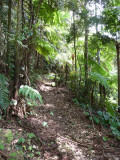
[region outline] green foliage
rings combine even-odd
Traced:
[[[88,116],[90,115],[89,112],[84,112],[85,115]]]
[[[77,98],[75,98],[72,100],[76,105],[80,105],[80,104]]]
[[[13,134],[11,130],[9,129],[7,130],[6,131],[4,137],[7,138],[7,143],[10,143],[13,139]]]
[[[51,114],[49,115],[54,116],[54,113],[52,112],[49,113]]]
[[[38,43],[37,46],[37,51],[41,54],[45,56],[50,54],[54,53],[54,48],[50,42],[42,39],[40,39],[36,42]]]
[[[55,73],[50,73],[47,75],[45,76],[50,80],[54,80],[55,78]]]
[[[22,144],[26,141],[25,140],[24,138],[20,138],[18,141],[18,144]]]
[[[96,124],[100,124],[100,119],[94,115],[89,113],[89,112],[88,113],[87,111],[83,113],[88,117],[89,117],[90,121],[91,120],[93,119]]]
[[[44,20],[45,23],[49,23],[52,24],[53,23],[54,15],[54,14],[56,10],[56,8],[49,4],[45,2],[43,3],[41,3],[39,11],[39,15],[36,15],[40,17],[38,18]],[[39,2],[38,0],[34,0],[34,5],[36,8],[36,14],[38,14],[38,10]]]
[[[98,115],[99,115],[103,125],[109,125],[112,131],[112,133],[116,138],[120,140],[120,122],[116,115],[114,115],[114,116],[109,113],[104,111],[105,112],[99,111],[98,110]]]
[[[14,160],[18,159],[19,156],[19,159],[23,159],[23,157],[24,153],[23,153],[22,149],[20,149],[16,151],[11,153],[10,155],[10,159],[8,160]]]
[[[108,76],[109,75],[108,71],[107,71],[94,60],[90,58],[92,57],[89,57],[88,62],[88,63],[91,67],[92,72],[95,72],[101,74],[103,76]]]
[[[113,116],[115,116],[117,109],[118,111],[118,106],[117,102],[111,99],[106,98],[105,105],[108,113],[109,113]]]
[[[12,157],[16,157],[17,153],[15,152],[14,152],[9,155]]]
[[[104,35],[100,34],[102,33],[96,33],[98,34],[93,34],[90,38],[88,46],[88,49],[91,54],[92,57],[93,55],[93,59],[96,59],[97,57],[95,58],[96,55],[99,50],[100,54],[100,57],[102,57],[100,58],[105,57],[105,59],[106,61],[108,57],[110,61],[111,58],[113,60],[114,55],[113,52],[113,50],[116,54],[116,50],[114,46],[115,46],[114,43],[115,45],[115,40],[112,38],[108,36]],[[95,64],[92,59],[89,56],[89,62],[87,62],[91,64],[93,63]],[[102,60],[101,66],[104,66],[102,65],[104,61],[105,60]],[[110,66],[110,65],[111,64],[107,65]],[[91,59],[92,61],[90,61]]]
[[[29,146],[28,150],[29,148],[30,152],[32,150],[32,146]]]
[[[37,100],[38,99],[39,100],[41,104],[43,104],[42,97],[39,92],[35,89],[32,88],[32,87],[25,85],[26,86],[22,85],[19,90],[19,95],[21,95],[27,99],[31,99],[34,103],[36,99]]]
[[[98,117],[97,119],[94,115],[93,120],[94,120],[96,124],[100,124],[100,121]]]
[[[112,114],[108,112],[103,111],[102,113],[102,111],[98,111],[97,114],[99,115],[94,115],[92,112],[91,114],[87,111],[85,111],[84,114],[85,115],[91,120],[93,119],[96,124],[102,124],[107,127],[110,126],[112,133],[116,138],[120,140],[120,121],[116,114],[115,115],[115,111],[114,114]],[[106,141],[109,139],[107,137],[103,137],[103,140]]]
[[[103,141],[106,141],[104,142],[108,141],[108,137],[103,137],[103,139],[102,137]]]
[[[44,121],[43,124],[44,127],[48,127],[48,123]]]
[[[4,147],[1,143],[0,145],[0,149],[3,150],[4,148]]]
[[[8,95],[9,97],[8,84],[8,79],[5,75],[1,74],[0,75],[0,106],[1,108],[0,109],[4,110],[6,113],[6,110],[8,107],[10,103],[9,99]]]
[[[111,34],[115,36],[116,35],[116,31],[117,33],[120,29],[119,25],[120,23],[119,16],[120,10],[119,12],[119,7],[115,7],[113,8],[106,8],[106,10],[104,12],[104,17],[105,15],[104,21],[106,29],[105,27],[105,29],[110,31]]]
[[[35,134],[31,133],[28,133],[27,135],[29,139],[35,138],[36,137]]]
[[[103,86],[107,89],[109,89],[109,85],[105,77],[104,77],[100,74],[98,73],[90,72],[90,77],[89,78],[94,82],[96,82],[102,85]]]

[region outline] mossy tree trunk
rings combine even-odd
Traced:
[[[19,64],[20,60],[19,62],[20,52],[20,47],[18,43],[18,41],[21,31],[21,10],[22,0],[18,0],[17,3],[18,1],[17,8],[17,27],[16,32],[15,47],[15,63],[14,78],[14,84],[13,88],[14,86],[13,95],[14,99],[17,99],[18,97],[18,92],[19,78]]]
[[[2,0],[0,0],[0,57],[2,54],[2,21],[1,23],[2,19]]]
[[[9,68],[10,64],[9,66],[10,62],[10,51],[11,49],[10,44],[10,40],[11,26],[11,12],[12,0],[9,0],[8,3],[8,28],[7,41],[7,56],[8,70],[9,73]]]

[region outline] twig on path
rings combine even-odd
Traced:
[[[32,139],[31,140],[37,147],[38,144]]]
[[[8,158],[7,154],[6,156],[2,151],[0,151],[1,157],[5,160],[9,159]]]

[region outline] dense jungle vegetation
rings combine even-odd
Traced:
[[[8,143],[10,143],[16,135],[14,130],[12,132],[8,127],[5,134],[3,128],[6,128],[4,123],[11,124],[13,120],[20,123],[16,125],[16,129],[20,124],[22,128],[28,125],[22,120],[26,120],[30,121],[29,117],[34,116],[40,113],[47,103],[47,99],[50,100],[49,104],[55,104],[58,109],[59,107],[57,100],[62,104],[61,96],[60,98],[59,95],[62,91],[60,87],[67,88],[68,93],[64,94],[63,109],[67,103],[67,96],[69,96],[68,100],[77,110],[68,108],[69,115],[68,114],[64,120],[64,124],[67,120],[67,116],[76,115],[79,117],[83,116],[86,120],[85,124],[91,123],[93,127],[87,126],[90,128],[97,134],[96,127],[109,130],[111,136],[119,145],[120,135],[120,0],[16,0],[0,0],[0,125],[0,132],[8,138]],[[27,137],[19,137],[16,143],[18,145],[14,145],[19,152],[13,150],[13,153],[4,152],[5,144],[4,138],[0,136],[0,154],[3,159],[20,159],[20,155],[23,155],[24,159],[38,159],[42,160],[42,155],[46,160],[51,158],[48,156],[44,156],[46,149],[42,140],[40,140],[38,132],[34,128],[30,130],[31,126],[25,128]],[[102,142],[109,142],[109,136],[102,135]],[[48,122],[43,120],[42,124],[44,128],[50,129]],[[93,153],[91,148],[88,159],[92,159],[95,155]],[[65,160],[73,159],[77,160],[76,155],[69,156]],[[55,111],[50,110],[50,116],[55,116]],[[57,159],[65,159],[63,155],[58,155]],[[49,94],[45,93],[51,89],[52,87],[53,91]],[[25,144],[26,140],[30,140],[30,143]],[[44,92],[40,87],[44,85]],[[78,160],[85,158],[78,156]],[[39,107],[39,112],[34,110]],[[55,144],[52,139],[51,145]],[[41,144],[41,146],[37,146],[37,143]],[[55,117],[60,118],[61,115]],[[116,148],[120,148],[118,144]],[[101,152],[100,156],[104,156]],[[81,123],[80,120],[76,123]],[[39,151],[41,147],[43,150]],[[32,153],[34,149],[36,152]],[[56,152],[58,154],[58,148]],[[58,96],[54,99],[57,94]],[[27,152],[28,149],[30,153]],[[105,159],[100,157],[98,158]]]

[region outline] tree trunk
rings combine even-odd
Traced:
[[[2,21],[1,23],[2,15],[1,17],[2,13],[2,0],[0,2],[0,57],[2,54]]]
[[[22,13],[22,30],[23,30],[25,23],[25,22],[24,9],[24,0],[22,0],[22,7],[21,5]]]
[[[24,31],[23,31],[25,24],[24,10],[24,0],[22,0],[21,5],[21,16],[22,18],[21,22],[22,26],[22,30],[21,31],[22,35],[24,35]],[[24,66],[25,69],[25,50],[22,46],[21,55],[21,64],[19,65]],[[25,42],[27,41],[23,40],[22,39],[22,44],[25,45],[27,44]]]
[[[36,71],[39,67],[39,58],[40,56],[38,52],[36,50],[36,60],[35,69]]]
[[[102,90],[102,86],[103,85],[99,84],[99,88],[100,98],[100,103],[99,101],[101,107],[102,104],[103,106],[103,97]],[[97,54],[96,55],[98,64],[100,65],[100,50],[101,49],[97,48]],[[96,1],[98,0],[95,0],[95,16],[97,19],[97,2]],[[96,29],[96,34],[98,34],[98,25],[97,21],[95,25]]]
[[[22,0],[18,0],[17,13],[17,28],[16,33],[15,48],[16,46],[15,51],[15,63],[14,78],[14,88],[13,95],[14,99],[17,99],[18,97],[18,92],[19,78],[19,63],[20,49],[17,41],[20,34],[21,28],[21,8]]]
[[[88,24],[87,23],[88,19],[88,15],[86,13],[84,21],[85,27],[85,48],[84,55],[84,59],[85,63],[84,61],[85,73],[85,81],[86,91],[87,93],[88,79]],[[85,5],[84,3],[85,10],[87,5],[87,0],[85,0]]]
[[[118,107],[120,107],[120,48],[120,43],[118,42],[116,43],[117,57],[117,61],[118,75]],[[119,109],[118,111],[120,112],[120,108]]]
[[[101,49],[97,48],[97,61],[100,66],[100,50]],[[96,0],[95,1],[95,16],[97,19],[98,15],[97,17],[97,13],[98,7],[97,9],[97,4]],[[97,35],[99,31],[98,30],[98,22],[96,22],[95,26],[96,24],[96,33]]]
[[[30,71],[31,59],[32,45],[32,35],[29,39],[29,40],[28,44],[29,43],[28,47],[29,49],[27,55],[27,74],[29,78]],[[32,30],[32,25],[34,20],[33,19],[33,15],[34,17],[33,12],[33,7],[32,0],[29,0],[29,8],[30,12],[29,15],[30,13],[29,25],[31,32]]]
[[[65,72],[65,86],[67,84],[68,78],[69,67],[66,61]]]
[[[75,20],[75,12],[73,10],[73,17],[74,29],[74,48],[75,60],[75,71],[77,71],[77,63],[76,50],[76,33]]]
[[[74,53],[75,57],[74,55],[75,65],[75,88],[77,91],[77,78],[76,74],[77,68],[77,61],[76,48],[76,32],[75,19],[75,11],[73,11],[73,16],[74,30]]]
[[[87,88],[88,80],[88,29],[86,26],[85,31],[85,50],[84,54],[85,66],[85,85]]]
[[[8,70],[9,73],[9,65],[10,61],[9,63],[10,59],[10,48],[11,50],[10,44],[10,40],[11,26],[11,12],[12,0],[9,0],[8,5],[9,9],[8,7],[8,28],[7,41],[7,56]]]

